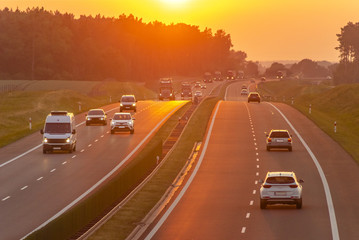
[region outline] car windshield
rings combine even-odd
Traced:
[[[99,110],[91,110],[93,111],[89,111],[88,114],[89,115],[104,115],[103,111]]]
[[[288,132],[272,132],[270,136],[270,138],[289,138],[289,136]]]
[[[122,97],[122,100],[120,101],[125,102],[134,102],[134,100],[135,102],[134,97]]]
[[[267,178],[266,183],[273,184],[290,184],[295,182],[293,177],[277,176],[275,177],[269,177]]]
[[[119,115],[114,115],[114,120],[130,120],[131,118],[131,116],[127,114],[117,114]]]
[[[254,97],[258,97],[258,94],[252,94],[249,96]]]
[[[70,123],[46,123],[45,126],[45,131],[43,132],[53,134],[58,134],[71,133],[71,127]]]

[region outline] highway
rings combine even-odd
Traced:
[[[226,100],[219,103],[212,114],[201,155],[195,167],[180,191],[141,238],[148,239],[251,239],[299,239],[359,239],[358,225],[359,219],[359,192],[357,188],[359,181],[359,168],[357,163],[335,142],[312,122],[292,107],[278,103],[247,103],[247,96],[239,96],[243,81],[232,85],[228,88]],[[303,206],[300,210],[288,205],[272,205],[262,211],[259,206],[259,194],[260,184],[258,180],[263,179],[268,171],[294,171],[298,178],[303,179]],[[266,151],[265,140],[265,133],[272,129],[288,129],[293,136],[293,152],[278,150]]]
[[[124,164],[123,160],[143,142],[142,146],[148,141],[153,134],[152,130],[158,127],[162,124],[161,120],[166,119],[185,102],[181,101],[166,101],[162,102],[152,101],[140,101],[135,116],[135,134],[123,133],[111,135],[109,121],[107,126],[84,126],[85,114],[76,115],[77,132],[78,136],[77,151],[72,153],[57,153],[43,154],[41,145],[42,137],[41,133],[35,133],[16,142],[0,149],[0,211],[1,215],[0,226],[0,239],[20,239],[63,210],[81,196],[90,192],[89,190],[117,166]],[[112,104],[103,108],[108,114],[108,118],[112,118],[113,114],[119,109],[119,104]],[[23,156],[23,152],[29,152]],[[143,140],[148,136],[147,140]]]

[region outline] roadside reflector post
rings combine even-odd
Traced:
[[[109,102],[112,103],[112,96],[110,96]]]
[[[79,112],[81,112],[81,102],[78,102],[79,106]]]
[[[30,116],[29,121],[29,129],[32,130],[32,120]]]
[[[294,102],[294,97],[291,97],[291,103],[293,106]]]
[[[334,122],[334,133],[338,132],[337,131],[337,124],[335,120]]]
[[[285,96],[283,96],[283,102],[285,102]]]
[[[158,155],[156,158],[157,166],[159,163],[160,157]]]
[[[311,114],[311,104],[309,104],[309,114]]]

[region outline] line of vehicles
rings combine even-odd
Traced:
[[[58,150],[67,151],[71,153],[76,150],[77,139],[75,119],[74,114],[66,111],[52,111],[46,118],[44,128],[39,131],[43,136],[43,152],[44,154]],[[121,98],[119,112],[115,113],[112,119],[110,119],[110,130],[111,134],[128,131],[130,134],[134,134],[134,123],[135,117],[129,112],[122,112],[125,110],[133,110],[134,113],[138,110],[136,105],[137,101],[134,95],[123,95]],[[86,126],[95,124],[98,125],[107,125],[107,115],[103,109],[90,109],[86,115]]]

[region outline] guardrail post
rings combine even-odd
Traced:
[[[335,120],[334,122],[334,133],[338,132],[337,131],[337,124]]]
[[[29,130],[32,130],[32,120],[30,116],[29,121]]]
[[[311,114],[311,104],[309,104],[309,114]]]

